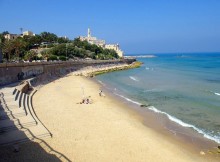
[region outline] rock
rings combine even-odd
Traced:
[[[147,104],[143,104],[139,106],[142,107],[149,107],[150,105],[149,104],[145,105]]]
[[[200,155],[205,155],[205,152],[201,151],[200,150]]]

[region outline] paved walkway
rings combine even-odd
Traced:
[[[18,144],[24,142],[31,141],[37,138],[38,139],[51,136],[51,134],[50,133],[37,117],[34,110],[31,101],[32,103],[32,98],[33,92],[29,95],[23,93],[17,89],[15,85],[6,87],[0,89],[0,146],[11,145]]]

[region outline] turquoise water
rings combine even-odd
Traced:
[[[148,104],[154,106],[149,108],[157,113],[166,114],[169,119],[185,127],[190,127],[196,131],[204,135],[205,137],[220,143],[220,54],[212,54],[188,54],[184,55],[172,54],[161,54],[154,58],[139,58],[138,60],[144,63],[142,67],[136,69],[121,71],[100,75],[96,77],[99,81],[108,86],[116,95],[136,104]]]

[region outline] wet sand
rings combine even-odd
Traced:
[[[44,86],[35,94],[33,103],[37,114],[40,119],[53,134],[53,138],[48,138],[44,140],[50,147],[66,156],[66,157],[72,161],[85,161],[98,162],[127,161],[137,162],[146,161],[150,161],[154,162],[163,161],[187,162],[196,161],[206,162],[207,161],[218,161],[219,159],[208,156],[207,154],[203,155],[198,150],[188,149],[189,145],[176,139],[171,139],[168,135],[155,130],[151,124],[151,128],[147,123],[147,119],[143,120],[143,116],[130,108],[127,104],[115,99],[106,92],[106,97],[100,97],[99,94],[100,85],[84,77],[70,75],[70,76],[59,79]],[[92,100],[93,104],[78,104],[81,102],[83,97],[88,97],[89,95]],[[44,150],[50,154],[46,147]]]

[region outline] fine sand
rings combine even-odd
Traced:
[[[69,76],[57,80],[41,88],[34,97],[34,107],[38,116],[47,127],[53,133],[53,138],[45,139],[46,143],[55,150],[61,153],[70,160],[79,162],[83,161],[100,162],[111,162],[115,161],[136,162],[147,161],[151,162],[172,161],[179,162],[204,161],[213,161],[206,156],[199,153],[191,152],[185,149],[173,142],[171,142],[158,133],[147,127],[143,123],[141,118],[136,113],[129,111],[127,107],[118,101],[113,100],[110,96],[102,97],[99,96],[99,85],[86,78],[77,76]],[[93,104],[79,104],[83,98],[88,96],[91,96]]]
[[[173,140],[145,125],[142,117],[136,112],[131,110],[128,105],[117,100],[105,93],[105,97],[99,97],[100,85],[92,80],[85,78],[87,77],[70,75],[66,77],[58,79],[40,88],[34,96],[33,103],[35,111],[39,118],[54,136],[42,140],[36,139],[32,142],[20,145],[20,151],[16,153],[12,152],[12,148],[8,147],[0,150],[0,160],[7,161],[64,161],[87,162],[194,162],[212,162],[219,160],[197,151],[191,151],[185,148],[183,143]],[[90,96],[91,104],[79,104],[83,98]]]

